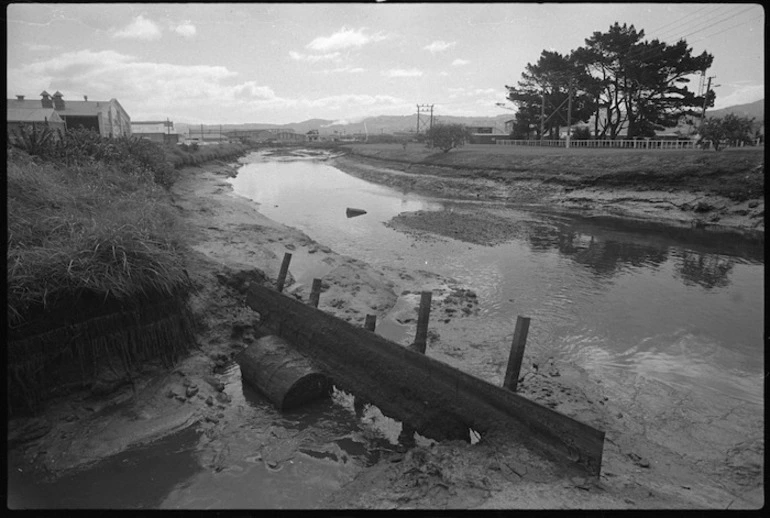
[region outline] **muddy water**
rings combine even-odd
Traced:
[[[334,250],[372,264],[427,270],[457,279],[478,293],[484,330],[469,328],[466,337],[472,346],[465,358],[440,358],[489,381],[500,382],[517,314],[532,317],[527,348],[532,352],[570,361],[599,375],[618,376],[635,372],[687,390],[759,404],[763,401],[764,242],[695,230],[674,230],[660,226],[582,219],[554,214],[526,212],[498,205],[484,205],[516,223],[518,230],[509,242],[491,248],[446,238],[416,239],[382,224],[400,212],[423,210],[467,210],[470,206],[397,191],[354,178],[320,161],[273,160],[255,155],[232,182],[235,192],[259,203],[261,212],[274,220],[299,229]],[[292,271],[299,281],[306,283],[324,273],[323,266],[299,264]],[[402,339],[397,326],[388,321],[377,331],[395,340]],[[347,219],[346,207],[365,209],[368,214]]]

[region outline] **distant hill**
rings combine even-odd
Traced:
[[[365,133],[372,134],[403,132],[415,131],[417,124],[417,114],[401,116],[376,116],[353,122],[328,120],[324,119],[311,119],[300,122],[284,124],[255,123],[239,124],[221,124],[222,131],[232,130],[279,129],[291,129],[298,133],[306,133],[313,129],[318,130],[320,134],[331,134],[335,132],[347,134]],[[505,121],[512,118],[512,114],[504,114],[493,117],[460,117],[441,115],[434,115],[434,122],[453,123],[458,123],[470,126],[490,126],[497,129],[500,133],[504,133]],[[180,122],[175,124],[176,131],[185,134],[190,127],[199,127],[199,125]],[[203,125],[207,129],[218,129],[220,125]]]
[[[318,130],[321,135],[329,135],[336,132],[342,134],[392,134],[398,132],[415,132],[417,124],[417,114],[398,116],[372,116],[359,121],[336,121],[325,119],[310,119],[299,122],[284,124],[254,123],[240,124],[221,124],[223,131],[238,129],[242,130],[251,129],[291,129],[298,133],[306,133],[311,130]],[[505,133],[505,121],[512,119],[514,114],[509,113],[491,117],[463,117],[443,115],[438,114],[434,115],[434,122],[453,123],[463,124],[467,126],[491,126],[501,133]],[[734,113],[741,116],[754,117],[758,123],[764,123],[764,99],[751,103],[733,106],[717,110],[707,110],[707,117],[721,117],[729,113]],[[179,122],[174,125],[179,133],[186,133],[188,128],[200,125]],[[220,125],[204,125],[206,129],[215,129]]]
[[[740,116],[744,116],[753,117],[756,122],[764,122],[764,99],[762,99],[751,103],[732,106],[717,110],[707,110],[706,115],[708,117],[723,117],[730,113]]]

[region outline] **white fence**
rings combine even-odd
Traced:
[[[695,149],[699,147],[695,141],[687,140],[664,140],[642,139],[635,139],[631,140],[571,140],[569,144],[569,148],[614,148],[637,149]],[[566,147],[567,140],[506,140],[498,139],[495,144],[500,145],[533,146],[553,147]]]

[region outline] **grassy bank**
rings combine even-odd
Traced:
[[[576,188],[594,186],[642,190],[659,189],[663,190],[704,191],[739,201],[762,197],[764,193],[764,148],[750,148],[730,149],[720,152],[697,150],[570,149],[484,145],[467,145],[444,154],[417,144],[411,144],[405,149],[399,144],[355,144],[344,147],[352,154],[387,162],[412,171],[425,170],[437,176],[485,178],[506,184],[522,180],[538,180],[557,183]]]
[[[9,334],[9,389],[14,397],[14,406],[33,406],[57,384],[74,379],[58,375],[74,362],[82,383],[97,375],[96,364],[105,360],[113,371],[116,364],[128,377],[136,363],[152,357],[170,358],[191,342],[185,298],[193,287],[184,265],[184,229],[169,201],[167,190],[174,182],[182,165],[240,156],[247,150],[241,145],[209,146],[195,152],[180,152],[137,139],[107,140],[94,135],[72,135],[62,139],[37,140],[34,146],[19,140],[8,143],[7,172],[8,235],[7,240],[7,315]]]
[[[168,161],[176,170],[186,166],[193,166],[200,165],[213,160],[219,160],[232,158],[241,156],[247,152],[249,148],[241,144],[226,144],[199,146],[195,145],[177,145],[165,147],[166,156]]]

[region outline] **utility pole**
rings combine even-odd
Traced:
[[[701,125],[705,121],[705,117],[707,105],[707,103],[709,96],[711,85],[711,81],[717,77],[715,76],[709,76],[707,79],[707,86],[703,104],[702,112]]]
[[[419,134],[421,126],[424,129],[426,125],[432,128],[433,118],[433,105],[426,105],[428,104],[421,105],[417,104],[417,128],[416,133]],[[427,114],[424,117],[427,118],[428,108],[430,111],[430,118],[427,120],[423,120],[423,117],[421,117],[421,113]]]
[[[541,122],[540,127],[540,141],[544,140],[545,120],[545,95],[544,90],[541,94],[541,114],[540,118]]]
[[[566,148],[570,148],[571,130],[571,119],[572,105],[573,85],[573,81],[574,80],[570,79],[569,88],[568,107],[567,130],[567,134],[565,146]]]

